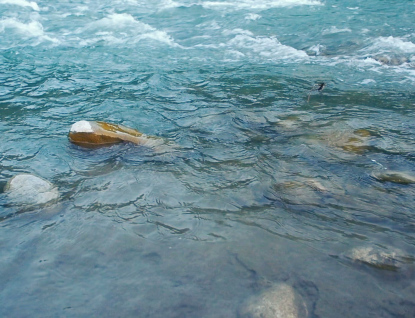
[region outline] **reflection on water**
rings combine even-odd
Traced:
[[[239,317],[270,297],[285,299],[301,315],[309,317],[414,317],[415,206],[414,35],[412,29],[413,13],[406,2],[284,0],[255,2],[169,1],[113,1],[56,3],[0,0],[0,136],[0,189],[15,175],[28,172],[52,183],[59,191],[59,199],[51,204],[25,207],[18,203],[24,193],[14,197],[0,190],[0,317]],[[147,135],[170,141],[165,148],[142,147],[127,143],[89,150],[70,144],[67,135],[72,124],[80,120],[103,121],[131,127]],[[319,82],[327,83],[323,91],[311,90]]]
[[[30,157],[30,143],[18,156],[15,150],[5,150],[2,165],[7,168],[10,162],[42,172],[42,162],[48,161],[53,169],[49,179],[62,191],[62,199],[53,207],[21,213],[15,207],[5,204],[2,213],[2,233],[1,279],[4,316],[26,315],[35,310],[46,310],[53,315],[83,316],[92,312],[106,316],[191,317],[197,315],[205,317],[235,317],[250,296],[258,294],[277,283],[288,284],[303,299],[309,317],[365,316],[369,312],[409,316],[415,309],[413,299],[414,242],[413,233],[415,224],[412,214],[415,192],[412,182],[404,182],[394,174],[379,179],[392,170],[407,181],[413,178],[412,139],[406,132],[388,129],[388,122],[378,121],[378,111],[364,105],[358,110],[345,104],[340,112],[333,111],[340,105],[312,104],[284,109],[253,104],[249,100],[241,110],[218,105],[180,113],[161,110],[171,123],[170,133],[180,146],[171,153],[161,153],[128,144],[96,149],[84,149],[71,145],[63,136],[51,144],[43,143],[43,148]],[[402,127],[413,127],[406,111],[389,112],[389,121],[399,121]],[[4,169],[3,177],[11,176],[15,171]],[[59,151],[59,156],[48,159],[50,154]],[[182,134],[184,124],[188,135]]]

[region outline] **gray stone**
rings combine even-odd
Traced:
[[[356,262],[360,262],[383,270],[388,270],[395,271],[399,269],[408,259],[405,255],[403,251],[396,249],[388,248],[390,249],[383,249],[379,247],[365,246],[364,246],[354,248],[345,254],[346,256]]]
[[[380,172],[374,173],[372,174],[374,178],[375,178],[379,181],[384,182],[391,182],[401,184],[410,184],[415,183],[415,176],[409,174],[405,172],[395,171],[385,170]]]
[[[286,284],[278,284],[263,292],[259,295],[251,297],[242,307],[240,311],[240,317],[249,318],[247,317],[256,318],[300,318],[307,317],[307,309],[305,304],[301,297],[295,291],[292,287]]]
[[[6,185],[4,190],[8,198],[9,204],[14,205],[30,206],[35,205],[40,205],[48,203],[57,200],[59,196],[59,193],[56,187],[53,186],[50,182],[43,179],[39,177],[29,174],[18,174],[10,179]]]

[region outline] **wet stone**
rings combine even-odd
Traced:
[[[409,260],[405,255],[404,252],[398,249],[381,249],[380,247],[364,246],[360,246],[362,247],[357,247],[347,252],[345,256],[349,258],[355,262],[363,263],[379,269],[384,270],[396,271]]]
[[[293,287],[286,284],[278,284],[264,291],[259,295],[251,297],[241,308],[239,312],[239,316],[245,318],[298,318],[307,317],[307,308],[301,296],[297,294]]]
[[[20,205],[25,206],[40,205],[52,202],[58,199],[59,195],[57,188],[53,186],[53,184],[48,181],[34,175],[28,174],[20,174],[11,178],[6,185],[4,191],[6,194],[10,205]]]
[[[381,182],[389,182],[406,185],[415,183],[415,176],[407,173],[405,172],[393,171],[385,170],[385,171],[374,173],[372,174],[374,178]]]
[[[93,147],[111,145],[123,142],[129,142],[140,145],[153,146],[160,144],[162,142],[157,138],[147,136],[134,129],[120,125],[97,121],[87,121],[83,120],[75,123],[72,126],[69,133],[69,140],[76,145],[84,147]]]

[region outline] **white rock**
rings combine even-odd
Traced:
[[[90,133],[94,132],[91,125],[89,121],[82,120],[77,122],[72,125],[70,131],[73,132],[83,132]]]
[[[20,174],[11,178],[6,185],[4,190],[10,203],[14,205],[20,205],[24,206],[39,205],[47,203],[57,199],[59,197],[59,193],[57,189],[49,182],[39,177],[29,174]]]
[[[356,261],[367,264],[380,269],[389,270],[397,270],[402,266],[405,255],[404,252],[398,249],[382,249],[378,247],[366,246],[363,246],[354,248],[345,255],[350,258],[354,261]]]
[[[240,311],[241,317],[264,318],[298,318],[307,317],[307,310],[304,302],[300,296],[295,291],[292,287],[286,284],[279,284],[263,292],[259,295],[250,298]]]

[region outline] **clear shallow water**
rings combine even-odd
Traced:
[[[307,304],[310,317],[412,317],[415,311],[414,292],[414,186],[378,181],[372,175],[393,169],[414,175],[415,7],[411,1],[295,1],[181,2],[99,1],[61,3],[2,0],[0,4],[0,77],[1,189],[10,177],[20,172],[33,173],[57,184],[62,195],[58,203],[23,213],[1,196],[0,310],[2,316],[68,316],[235,317],[242,302],[274,283],[285,282],[294,287]],[[70,125],[80,119],[103,120],[129,126],[176,143],[174,151],[163,153],[126,144],[88,151],[69,144],[67,135]],[[348,252],[363,245],[401,254],[398,270],[392,271],[352,261]],[[321,80],[328,86],[320,93],[309,90]]]

